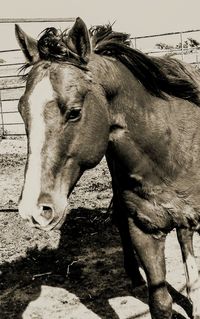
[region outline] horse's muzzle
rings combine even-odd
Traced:
[[[28,220],[29,224],[33,227],[41,229],[48,231],[55,229],[59,229],[61,227],[65,220],[68,211],[67,206],[67,205],[61,209],[57,210],[54,208],[52,204],[42,203],[40,203],[40,204],[34,207],[30,207],[27,209],[21,205],[19,205],[19,213],[22,218]]]

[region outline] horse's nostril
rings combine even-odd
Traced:
[[[40,206],[42,209],[41,216],[48,220],[52,218],[53,212],[53,211],[52,207],[45,205],[40,205]]]
[[[34,215],[33,216],[32,215],[30,219],[32,226],[33,226],[37,228],[42,228],[46,227],[52,222],[54,213],[53,212],[53,208],[49,206],[45,205],[39,205],[38,208],[40,210],[36,210]]]
[[[38,223],[32,215],[31,217],[31,221],[33,225],[38,225]]]

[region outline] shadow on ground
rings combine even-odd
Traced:
[[[112,224],[110,216],[105,210],[79,208],[72,211],[61,231],[61,237],[59,248],[55,250],[44,249],[40,251],[36,248],[28,251],[26,257],[10,263],[3,264],[1,268],[1,278],[0,289],[1,293],[0,302],[0,319],[20,319],[25,310],[30,302],[38,298],[41,292],[41,285],[44,285],[63,288],[70,292],[75,294],[86,307],[90,309],[102,319],[114,319],[118,317],[108,302],[109,299],[122,296],[134,296],[147,304],[147,290],[144,289],[137,293],[131,290],[131,282],[127,277],[123,268],[123,259],[120,241],[118,233],[116,229]],[[191,307],[187,299],[176,291],[173,287],[169,286],[169,290],[176,302],[182,306],[188,314],[191,314]],[[182,315],[176,313],[173,318],[184,319]]]

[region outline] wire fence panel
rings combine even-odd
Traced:
[[[198,68],[200,68],[199,62],[200,60],[200,29],[195,30],[188,30],[179,32],[175,32],[159,34],[150,35],[137,37],[132,38],[133,42],[133,47],[151,55],[159,56],[165,54],[173,55],[175,58],[180,59],[186,62],[194,64]]]
[[[16,111],[17,113],[18,109],[18,100],[14,101],[5,101],[2,106],[3,110],[3,114],[4,113],[12,111]]]
[[[1,78],[12,77],[19,77],[19,67],[23,65],[22,63],[19,65],[14,64],[3,65],[5,66],[0,65],[0,76]]]
[[[19,100],[22,95],[24,92],[25,87],[23,86],[14,86],[16,87],[2,88],[1,89],[1,97],[2,101],[6,101]]]

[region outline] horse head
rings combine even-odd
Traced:
[[[68,211],[67,200],[74,186],[85,170],[93,167],[99,163],[106,151],[108,143],[110,129],[107,97],[105,91],[97,77],[94,78],[87,65],[91,54],[91,47],[88,31],[82,19],[78,18],[74,25],[63,40],[64,46],[60,49],[59,45],[61,41],[56,42],[59,47],[48,45],[59,51],[52,52],[44,46],[56,36],[52,28],[46,31],[46,36],[37,41],[24,33],[20,27],[16,25],[16,36],[25,56],[32,68],[28,75],[25,91],[19,102],[19,111],[24,121],[27,134],[28,146],[28,152],[24,183],[19,204],[19,212],[22,217],[29,220],[37,227],[48,229],[58,228],[63,222]],[[58,55],[65,51],[66,60],[62,61]],[[53,36],[49,39],[49,34]],[[50,58],[46,58],[45,53]]]

